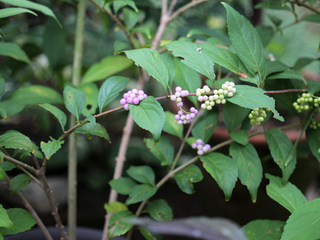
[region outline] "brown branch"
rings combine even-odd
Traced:
[[[27,170],[33,174],[36,175],[40,174],[38,173],[40,172],[33,167],[27,164],[17,160],[13,158],[6,155],[4,155],[4,159],[7,161],[11,162],[18,166]]]
[[[299,5],[297,6],[302,6],[310,10],[311,11],[316,12],[314,13],[320,14],[320,10],[306,3],[299,0],[294,0],[289,2]]]
[[[287,89],[285,90],[278,90],[270,91],[266,91],[265,94],[278,94],[283,93],[298,92],[306,92],[309,90],[307,89]]]

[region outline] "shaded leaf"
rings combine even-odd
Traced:
[[[19,61],[21,61],[30,64],[31,62],[29,58],[23,50],[18,45],[14,43],[9,43],[0,41],[0,55],[5,56],[7,56]]]
[[[63,92],[64,102],[67,109],[70,112],[76,117],[78,121],[81,113],[85,106],[86,102],[86,97],[84,92],[75,88],[70,86],[66,86]]]
[[[169,78],[168,85],[171,89],[172,85],[175,75],[175,59],[170,53],[166,52],[161,54],[160,53],[160,57],[162,61],[165,65],[168,70],[168,74]]]
[[[11,179],[10,186],[9,184],[9,189],[11,194],[16,194],[20,192],[21,191],[26,188],[31,180],[31,179],[28,175],[21,173],[23,174],[20,174]]]
[[[317,130],[309,129],[307,129],[306,134],[308,144],[311,151],[313,155],[314,156],[316,157],[319,162],[320,162],[320,151],[319,153],[320,145],[320,128],[315,129]]]
[[[58,108],[50,104],[46,103],[44,104],[43,104],[38,105],[48,111],[56,117],[59,122],[61,126],[63,131],[67,121],[67,117],[66,117],[65,113]]]
[[[34,15],[37,16],[37,14],[32,11],[29,10],[24,8],[6,8],[4,9],[0,9],[0,18],[4,18],[20,14],[25,13],[29,13]]]
[[[133,187],[126,202],[127,205],[137,203],[150,198],[151,197],[157,192],[157,187],[149,185],[150,184],[141,184],[139,185],[135,185],[137,186]]]
[[[249,138],[247,132],[244,130],[241,130],[237,131],[233,133],[229,133],[229,134],[231,138],[232,139],[236,142],[243,145],[247,145],[249,142]]]
[[[7,119],[7,117],[14,115],[18,113],[24,109],[24,105],[20,104],[10,100],[6,100],[2,102],[0,102],[0,116],[5,119]]]
[[[175,114],[171,113],[172,112],[165,111],[165,123],[163,127],[163,131],[178,137],[181,138],[183,137],[183,126],[176,123],[178,122],[175,119]]]
[[[132,188],[136,186],[138,184],[130,178],[124,177],[119,177],[121,178],[111,180],[109,183],[112,188],[113,189],[117,192],[124,195],[128,195],[131,192]]]
[[[147,147],[155,157],[159,160],[160,160],[162,166],[171,166],[173,162],[174,154],[174,149],[172,144],[170,140],[165,136],[161,136],[161,137],[158,143],[156,144],[155,144],[153,139],[145,139],[146,145]]]
[[[223,115],[225,124],[228,131],[231,132],[237,128],[248,116],[250,111],[250,109],[244,108],[230,102],[226,102],[223,107]]]
[[[110,219],[108,227],[109,229],[108,234],[109,238],[113,238],[113,237],[122,235],[129,231],[133,226],[134,224],[129,222],[128,219],[131,219],[136,217],[133,213],[127,210],[123,210],[112,215]]]
[[[82,83],[79,87],[78,85],[78,89],[84,92],[86,96],[86,104],[82,112],[80,113],[84,116],[87,117],[95,114],[98,106],[98,101],[97,97],[99,92],[99,90],[96,84],[92,83],[87,83],[83,84]]]
[[[17,149],[21,149],[25,150],[29,152],[34,152],[35,150],[31,141],[28,137],[24,135],[17,131],[13,130],[9,130],[0,136],[0,146],[2,146],[6,148]]]
[[[40,145],[41,149],[45,155],[45,157],[49,160],[53,154],[55,154],[60,148],[61,150],[61,146],[64,142],[64,140],[57,140],[51,137],[50,138],[51,140],[46,143],[42,141],[41,141]]]
[[[171,208],[166,201],[162,199],[157,199],[159,200],[153,200],[149,202],[148,203],[146,209],[152,218],[160,222],[172,220],[173,217],[173,213]]]
[[[285,223],[286,222],[275,220],[258,219],[250,222],[241,228],[245,231],[248,240],[271,240],[280,239]]]
[[[188,194],[192,194],[196,191],[194,191],[193,183],[196,183],[202,181],[203,177],[201,170],[195,165],[189,165],[189,166],[178,172],[174,175],[174,178],[178,185],[180,189],[184,192]]]
[[[128,175],[137,181],[141,183],[145,183],[147,184],[154,185],[155,183],[155,176],[154,172],[152,168],[148,166],[130,166],[130,167],[127,171]]]

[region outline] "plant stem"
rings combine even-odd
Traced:
[[[76,240],[77,216],[77,137],[76,133],[72,133],[69,137],[68,154],[68,228],[69,236],[70,240]],[[83,44],[84,21],[85,15],[86,4],[86,0],[79,0],[77,8],[78,13],[77,18],[76,28],[75,43],[74,56],[73,63],[72,84],[76,86],[80,85],[82,64]],[[70,114],[70,126],[72,127],[75,125],[76,121],[74,116]]]
[[[299,5],[297,6],[302,6],[310,10],[311,11],[316,12],[314,13],[320,14],[320,10],[306,3],[299,0],[293,0],[295,1],[291,1],[289,2]]]
[[[307,89],[288,89],[284,90],[280,90],[266,91],[265,94],[279,94],[283,93],[296,92],[306,92],[309,90]]]
[[[4,159],[7,161],[11,162],[18,166],[19,166],[24,169],[28,170],[30,172],[35,175],[38,175],[38,170],[37,170],[33,167],[27,164],[17,160],[13,158],[6,155],[4,155]]]

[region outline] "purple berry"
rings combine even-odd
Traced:
[[[177,86],[175,90],[177,91],[175,92],[181,92],[182,90],[183,89],[179,86]]]
[[[127,99],[129,96],[129,94],[128,93],[124,93],[123,96],[123,98]]]
[[[181,102],[177,103],[178,108],[179,107],[182,107],[183,106],[183,102]]]
[[[129,110],[129,108],[128,104],[125,104],[124,107],[125,110]]]
[[[182,120],[178,120],[177,122],[180,126],[181,124],[182,126],[183,122]]]
[[[127,103],[126,99],[122,98],[120,101],[121,106],[122,105],[125,105]]]
[[[196,142],[198,144],[204,145],[204,143],[201,139],[197,139]]]
[[[178,120],[176,121],[180,120],[180,115],[176,114],[175,116],[175,120]]]
[[[178,115],[183,115],[185,113],[181,110],[179,110],[178,113]]]
[[[195,143],[193,143],[192,146],[193,149],[197,148],[197,144]]]
[[[127,103],[131,104],[133,100],[130,96],[128,99],[127,97]]]
[[[139,105],[139,99],[138,98],[134,98],[133,100],[133,104],[137,105],[138,103]]]
[[[204,153],[202,149],[200,149],[197,151],[198,155],[203,155]]]
[[[137,94],[138,92],[138,90],[136,89],[132,89],[132,93]]]

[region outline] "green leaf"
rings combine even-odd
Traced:
[[[34,105],[48,103],[54,104],[59,103],[63,103],[62,97],[61,96],[58,92],[51,88],[45,86],[37,85],[31,85],[29,86],[21,87],[12,94],[9,99],[10,100],[22,105]]]
[[[195,165],[189,165],[189,166],[178,172],[174,175],[174,178],[178,185],[180,189],[184,192],[188,194],[192,194],[196,191],[194,191],[193,183],[196,183],[202,181],[203,177],[201,170]]]
[[[266,64],[263,46],[260,37],[258,33],[248,20],[237,12],[232,7],[225,3],[222,3],[227,11],[227,19],[228,31],[232,44],[238,55],[243,62],[247,67],[249,69],[254,72],[258,72],[261,83],[262,84],[266,76]]]
[[[215,78],[214,69],[214,62],[206,55],[200,52],[201,48],[200,44],[193,43],[185,41],[174,41],[167,44],[166,45],[168,50],[173,52],[171,53],[176,57],[181,57],[184,59],[181,62],[193,69],[209,78],[212,82]]]
[[[315,130],[309,128],[306,132],[307,141],[310,149],[313,155],[314,156],[316,157],[319,162],[320,162],[320,154],[319,150],[320,146],[320,128],[318,128]]]
[[[247,145],[249,142],[249,138],[247,132],[244,130],[241,130],[237,131],[233,133],[229,133],[229,134],[231,138],[232,139],[236,142],[242,145]]]
[[[200,139],[201,139],[205,142],[207,142],[211,138],[214,131],[219,121],[219,112],[217,108],[213,108],[213,109],[209,111],[205,111],[197,121],[192,129],[192,134],[195,138]]]
[[[151,197],[157,192],[157,187],[153,186],[152,186],[149,184],[142,184],[138,185],[135,185],[137,186],[133,187],[126,202],[127,205],[137,203],[150,198]]]
[[[142,235],[146,240],[162,240],[162,237],[158,235],[159,236],[155,235],[154,235],[148,231],[144,228],[140,227],[138,227],[138,229]]]
[[[182,88],[182,89],[187,90],[191,93],[197,92],[196,91],[196,89],[201,87],[201,80],[200,76],[196,71],[184,64],[178,59],[174,57],[175,69],[175,73],[174,82]],[[198,102],[197,98],[193,96],[188,97],[195,106],[198,106]]]
[[[230,102],[225,102],[227,103],[223,105],[223,112],[224,120],[226,127],[229,132],[231,132],[237,128],[248,116],[250,111],[250,109],[244,108],[240,106],[234,104]]]
[[[46,143],[42,141],[41,141],[40,145],[41,149],[45,155],[45,157],[49,160],[53,154],[55,154],[61,147],[61,146],[64,142],[64,140],[57,140],[51,137],[50,136],[51,141],[49,141]]]
[[[253,109],[261,107],[265,108],[269,108],[274,114],[274,118],[280,121],[284,121],[283,117],[279,115],[275,108],[275,99],[264,94],[266,92],[265,91],[259,88],[243,85],[236,85],[236,92],[234,96],[230,98],[227,98],[227,101],[231,102],[242,107]]]
[[[298,208],[292,213],[287,221],[282,235],[281,240],[289,240],[314,239],[314,240],[319,238],[320,218],[320,198],[317,198],[302,205]]]
[[[306,16],[301,19],[301,21],[306,21],[311,22],[320,23],[320,15],[318,14],[310,14]]]
[[[66,107],[68,111],[72,113],[77,119],[79,122],[79,119],[80,115],[86,104],[86,97],[84,92],[75,88],[70,86],[66,86],[63,92],[64,102]]]
[[[126,69],[133,64],[132,63],[127,57],[115,55],[117,56],[108,56],[102,59],[100,62],[96,63],[90,67],[84,75],[81,83],[85,83],[98,81],[104,79],[113,75]]]
[[[282,183],[281,178],[266,174],[266,176],[270,181],[269,185],[267,185],[267,192],[268,196],[277,202],[284,207],[289,211],[292,213],[298,208],[302,205],[307,202],[307,201],[305,197],[299,189],[294,185],[289,182],[287,182],[284,186]]]
[[[265,132],[265,136],[272,156],[274,161],[280,168],[282,172],[284,182],[288,181],[288,180],[294,169],[296,165],[296,154],[293,155],[293,157],[288,165],[286,165],[288,158],[293,146],[292,142],[290,140],[286,134],[280,130],[276,128],[272,128],[266,131]]]
[[[173,162],[174,154],[174,149],[172,144],[170,140],[165,136],[161,136],[161,137],[158,143],[156,144],[155,144],[153,139],[145,139],[146,145],[147,147],[156,158],[161,161],[161,166],[171,166]]]
[[[137,181],[141,183],[145,183],[147,184],[154,185],[155,183],[155,176],[154,172],[152,168],[148,166],[130,166],[130,167],[127,171],[128,175]]]
[[[237,180],[238,174],[238,169],[237,165],[233,159],[223,154],[219,153],[209,153],[209,154],[202,156],[200,156],[200,159],[203,163],[203,165],[206,170],[217,182],[219,186],[223,191],[225,195],[225,199],[226,201],[230,200],[231,196]]]
[[[113,7],[116,14],[118,13],[119,9],[120,9],[125,6],[127,5],[134,9],[137,13],[138,12],[138,8],[136,6],[134,1],[130,0],[115,0],[117,1],[113,1]]]
[[[20,174],[11,179],[10,185],[9,188],[11,194],[16,194],[26,188],[31,180],[31,179],[28,175],[21,173],[23,174]]]
[[[0,102],[0,115],[5,119],[9,116],[10,116],[14,115],[18,113],[24,109],[24,105],[17,103],[11,100],[6,100],[2,102]]]
[[[125,8],[123,11],[124,21],[125,25],[128,30],[130,30],[137,24],[139,20],[139,16],[137,12],[130,10],[132,9]]]
[[[183,126],[176,123],[178,122],[175,119],[175,114],[171,113],[172,112],[165,111],[165,123],[163,127],[163,131],[173,135],[177,137],[182,138],[183,136]]]
[[[6,9],[1,9],[0,12],[0,18],[4,18],[20,14],[25,13],[29,13],[34,15],[37,16],[37,14],[32,11],[28,10],[29,9],[19,8],[4,8]]]
[[[172,219],[173,217],[173,213],[171,208],[166,201],[162,199],[157,199],[159,200],[153,200],[148,203],[146,209],[152,218],[160,222],[173,220]]]
[[[149,96],[145,99],[138,105],[129,104],[129,109],[134,121],[135,121],[137,125],[144,129],[152,133],[155,142],[158,142],[165,122],[165,115],[161,105],[159,103],[154,97],[150,96]]]
[[[6,85],[5,79],[0,76],[0,95],[2,95],[4,93]]]
[[[100,88],[98,96],[98,103],[100,112],[110,103],[118,96],[120,91],[122,91],[129,82],[128,78],[117,76],[116,76],[106,79]]]
[[[283,72],[287,70],[288,70],[288,66],[283,63],[279,61],[267,61],[267,74],[266,72],[267,76],[268,76],[275,73]]]
[[[112,188],[113,189],[117,192],[124,195],[128,195],[131,192],[132,188],[136,186],[138,184],[130,178],[124,177],[119,177],[121,178],[111,180],[109,183]]]
[[[109,213],[114,214],[114,213],[119,212],[124,210],[128,210],[127,206],[124,204],[120,202],[116,201],[114,202],[109,202],[104,205],[104,207],[108,214]]]
[[[169,81],[168,80],[168,85],[171,89],[172,85],[175,75],[175,59],[170,53],[166,52],[161,54],[160,53],[160,57],[162,61],[165,65],[168,71]]]
[[[82,84],[77,88],[80,90],[84,92],[86,96],[86,105],[82,112],[82,116],[83,114],[86,118],[87,117],[91,115],[94,115],[98,106],[98,101],[97,97],[99,92],[99,90],[96,84],[92,83],[85,83],[87,84]]]
[[[254,147],[250,144],[243,146],[236,143],[232,143],[229,150],[231,155],[235,161],[238,167],[239,178],[242,184],[247,186],[251,196],[253,202],[256,202],[257,196],[257,190],[260,184],[262,177],[262,167],[260,159]]]
[[[35,150],[31,141],[28,137],[24,135],[17,131],[13,130],[9,130],[0,136],[0,146],[2,146],[6,148],[17,149],[21,149],[25,150],[29,152],[34,152]]]
[[[307,82],[308,87],[309,91],[311,94],[315,94],[316,92],[320,91],[320,82],[318,81],[310,80],[306,80]]]
[[[301,73],[300,72],[296,72],[292,70],[288,69],[284,71],[279,73],[271,74],[273,75],[268,76],[268,79],[292,79],[299,80],[305,82],[305,81]]]
[[[1,168],[0,169],[0,181],[5,180],[6,179],[6,175],[4,170]],[[0,153],[0,158],[2,156],[3,157],[3,153],[1,151]],[[3,158],[2,160],[2,162],[0,159],[1,164],[3,162]]]
[[[18,45],[14,43],[9,43],[0,41],[0,55],[5,56],[7,56],[19,61],[21,61],[30,64],[31,62],[27,55],[26,54]]]
[[[248,240],[273,240],[280,239],[283,229],[285,222],[276,220],[259,219],[250,222],[241,228],[245,231]]]
[[[58,20],[54,14],[51,9],[43,5],[25,0],[21,1],[22,0],[2,0],[0,1],[14,6],[30,9],[32,9],[38,11],[46,15],[51,17],[56,20],[60,27],[62,27],[61,23]]]
[[[109,227],[108,236],[110,239],[115,237],[118,236],[123,235],[127,232],[132,228],[134,224],[129,221],[136,217],[133,213],[127,210],[123,210],[112,215],[109,222],[108,229]]]
[[[61,126],[63,131],[67,121],[67,117],[66,117],[65,113],[58,108],[50,104],[46,103],[44,104],[43,104],[38,105],[48,111],[56,117],[59,122]]]
[[[3,161],[0,165],[0,168],[4,170],[6,173],[6,171],[10,171],[16,168],[16,165],[10,162],[6,161],[4,163]]]
[[[36,222],[32,216],[27,210],[19,208],[12,208],[7,210],[7,213],[9,217],[13,224],[13,227],[9,228],[0,228],[0,232],[3,236],[7,235],[11,235],[26,231],[26,230],[30,230],[36,223]]]
[[[158,51],[152,49],[142,48],[144,49],[139,49],[124,51],[128,58],[133,60],[137,66],[141,66],[147,73],[149,75],[156,79],[164,88],[165,89],[167,89],[169,81],[169,75],[168,70],[166,66],[163,62]]]
[[[1,204],[0,205],[0,234],[1,232],[1,228],[10,228],[14,225],[13,224],[8,215],[6,209],[5,210]]]

